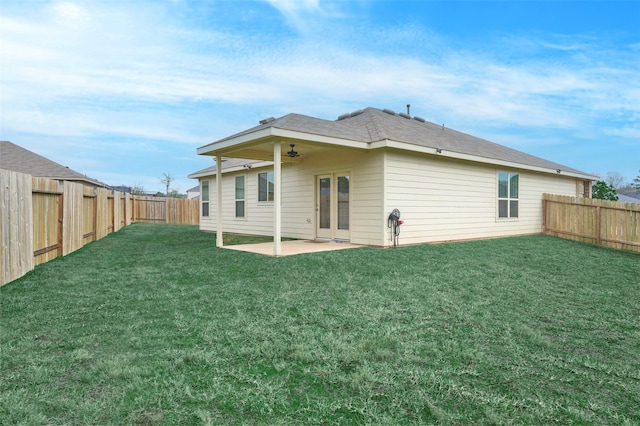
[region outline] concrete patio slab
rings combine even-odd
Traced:
[[[317,240],[294,240],[290,241],[281,241],[281,253],[280,257],[301,254],[337,250],[365,247],[361,245],[356,245],[344,242]],[[274,257],[274,248],[272,242],[267,243],[247,244],[223,246],[226,249],[248,252]]]

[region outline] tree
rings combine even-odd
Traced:
[[[636,190],[632,182],[631,182],[616,188],[616,192],[619,194],[622,194],[636,192]]]
[[[611,172],[611,171],[606,174],[604,179],[603,180],[612,187],[616,189],[622,188],[624,180],[624,177],[621,173],[617,172]]]
[[[635,189],[636,191],[640,191],[640,174],[635,178],[634,179],[632,185]],[[639,171],[640,173],[640,170]]]
[[[167,197],[178,198],[186,198],[186,194],[181,194],[178,189],[174,188],[167,194]]]
[[[131,187],[132,194],[135,195],[141,196],[145,194],[145,191],[143,185],[140,183],[136,183],[135,185]]]
[[[615,188],[611,185],[610,185],[603,181],[597,181],[592,187],[592,198],[597,199],[608,200],[613,201],[617,201],[618,199]]]
[[[169,194],[169,188],[171,184],[171,182],[173,182],[175,178],[170,175],[172,174],[168,173],[163,173],[163,178],[160,179],[161,182],[165,185],[166,189],[165,194]]]

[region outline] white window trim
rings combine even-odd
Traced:
[[[211,217],[211,198],[210,189],[211,183],[209,179],[205,179],[200,182],[200,217],[207,218]],[[203,199],[205,191],[204,190],[204,186],[205,182],[207,186],[207,199],[206,201]],[[207,205],[207,215],[203,215],[204,206],[205,202]]]
[[[238,221],[246,221],[248,216],[247,207],[248,203],[247,202],[247,175],[236,175],[234,178],[234,219]],[[244,199],[239,199],[235,198],[236,186],[236,178],[242,177],[244,181]],[[236,202],[243,201],[244,203],[244,216],[236,216]]]
[[[520,178],[521,174],[520,173],[503,170],[498,170],[496,174],[496,221],[503,222],[515,222],[519,221],[520,217],[521,208],[520,189]],[[510,180],[513,175],[518,175],[518,198],[511,198],[510,193]],[[507,173],[507,189],[508,193],[507,197],[500,197],[500,173]],[[501,200],[507,200],[507,205],[509,217],[500,217],[500,207],[499,205]],[[511,211],[510,202],[513,200],[518,202],[518,217],[510,217]]]
[[[269,170],[267,171],[257,173],[256,177],[257,177],[258,181],[257,202],[258,205],[272,205],[274,204],[274,200],[266,200],[260,201],[260,175],[263,174],[267,174],[267,186],[269,181],[268,179],[268,175],[270,172],[273,176],[274,182],[275,185],[275,175],[273,170]],[[267,188],[267,199],[268,197],[268,186]]]

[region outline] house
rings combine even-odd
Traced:
[[[187,199],[199,199],[200,193],[200,185],[196,185],[196,186],[191,188],[187,190]]]
[[[8,170],[21,173],[28,174],[35,177],[44,177],[56,180],[77,182],[88,186],[105,188],[109,187],[103,183],[46,158],[31,151],[7,141],[0,141],[0,169]]]
[[[121,185],[119,186],[114,186],[111,188],[115,191],[128,194],[132,194],[133,192],[133,188],[129,186]]]
[[[415,117],[385,109],[367,108],[339,116],[335,121],[294,114],[262,120],[257,126],[198,148],[198,155],[215,156],[216,165],[189,175],[199,180],[201,189],[201,230],[217,232],[217,245],[222,247],[222,232],[274,236],[274,255],[280,255],[280,237],[342,240],[357,244],[384,247],[394,245],[395,241],[390,214],[398,208],[402,222],[399,245],[541,233],[542,224],[542,193],[589,197],[595,176]]]

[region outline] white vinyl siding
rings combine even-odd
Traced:
[[[567,195],[575,195],[575,179],[519,170],[508,171],[519,175],[518,202],[518,220],[497,220],[496,201],[498,196],[497,169],[491,166],[427,155],[406,154],[398,151],[389,151],[386,156],[385,171],[386,181],[385,190],[386,194],[385,207],[387,214],[394,208],[399,208],[404,223],[401,228],[400,244],[406,244],[480,238],[539,233],[542,226],[542,194],[546,192]],[[391,245],[391,239],[388,234],[384,244]]]
[[[315,180],[317,176],[322,175],[349,176],[349,227],[350,243],[379,246],[384,244],[383,226],[385,226],[383,208],[383,155],[382,151],[366,152],[354,150],[340,150],[339,152],[329,151],[324,155],[307,158],[303,163],[304,169],[298,169],[296,175],[308,185],[303,199],[312,206],[311,217],[311,234],[315,237],[316,216],[315,207]],[[290,200],[291,204],[299,205],[294,197]],[[283,220],[286,209],[283,198]],[[283,187],[283,197],[285,197],[286,192]]]
[[[403,222],[399,239],[401,245],[409,244],[540,233],[542,226],[542,193],[576,196],[577,179],[560,175],[531,172],[523,169],[508,169],[459,160],[452,160],[436,155],[409,153],[398,150],[376,150],[365,152],[353,149],[327,150],[306,156],[302,162],[298,159],[282,163],[282,236],[291,238],[312,239],[316,237],[316,178],[322,175],[350,175],[349,234],[351,243],[378,246],[388,246],[392,243],[387,224],[387,217],[394,208],[399,208]],[[273,235],[273,202],[259,201],[259,173],[271,171],[273,167],[255,167],[249,170],[225,173],[223,178],[222,193],[223,227],[225,232],[268,236]],[[518,220],[499,220],[497,211],[498,189],[498,174],[501,170],[518,175]],[[201,229],[211,231],[216,230],[216,190],[215,177],[208,177],[210,184],[210,216],[201,220]],[[236,220],[235,176],[245,176],[245,220]],[[306,155],[301,146],[300,155]]]
[[[338,156],[332,151],[306,158],[303,162],[282,163],[282,237],[308,239],[315,238],[316,221],[315,200],[315,182],[316,176],[328,173],[345,173],[350,176],[349,223],[350,241],[355,244],[384,245],[384,235],[383,188],[382,172],[383,158],[382,151],[377,153],[346,150]],[[273,202],[259,201],[259,181],[258,174],[271,171],[272,167],[251,169],[247,172],[224,173],[223,177],[222,194],[223,226],[224,232],[269,236],[273,234]],[[245,175],[245,198],[246,220],[235,220],[235,176]],[[216,231],[215,212],[215,177],[211,181],[211,204],[212,208],[210,217],[201,221],[200,228],[207,231]]]

